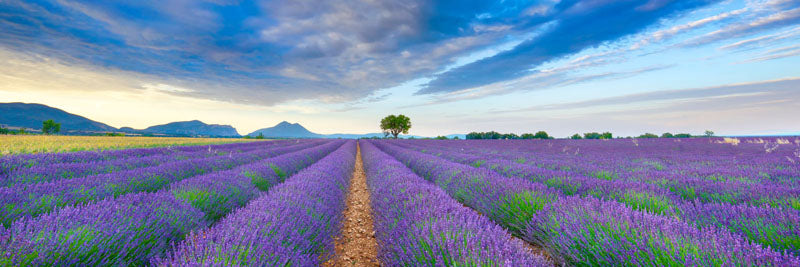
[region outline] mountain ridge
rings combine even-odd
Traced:
[[[36,130],[41,129],[43,121],[51,119],[61,124],[61,134],[94,134],[112,132],[120,132],[130,134],[176,136],[184,136],[233,137],[240,137],[239,132],[232,125],[207,124],[199,120],[181,121],[155,125],[142,129],[135,129],[131,127],[116,128],[57,108],[37,103],[10,102],[12,103],[0,103],[0,124],[11,127],[23,127]],[[260,134],[268,138],[339,138],[348,139],[384,137],[383,133],[349,134],[344,133],[326,134],[319,134],[310,131],[300,124],[283,121],[274,126],[260,129],[246,135],[254,138]],[[401,138],[427,138],[422,136],[410,135],[400,135]],[[466,136],[462,134],[447,135],[447,137],[459,136],[462,140]]]
[[[304,127],[298,123],[290,123],[286,121],[283,121],[274,126],[260,129],[259,129],[250,133],[246,136],[255,137],[261,135],[268,138],[324,138],[323,135],[314,133],[308,130]]]
[[[0,124],[16,127],[22,127],[41,130],[43,121],[51,119],[61,124],[61,132],[82,132],[80,131],[93,132],[116,131],[117,129],[106,124],[92,120],[82,116],[67,112],[61,109],[52,107],[46,105],[35,103],[9,102],[11,103],[0,103]]]
[[[190,121],[184,121],[172,122],[164,124],[151,126],[139,131],[146,133],[152,133],[176,135],[201,136],[239,137],[241,136],[236,129],[229,125],[211,124],[207,124],[198,120],[192,120]]]

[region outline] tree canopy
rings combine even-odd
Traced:
[[[584,133],[584,139],[612,139],[613,137],[612,133],[608,132],[599,133],[595,132],[591,132],[589,133]]]
[[[494,131],[490,131],[488,132],[472,132],[466,135],[466,139],[553,139],[553,137],[548,134],[544,131],[539,131],[534,134],[530,133],[526,133],[519,135],[512,133],[507,133],[505,134]]]
[[[43,122],[43,126],[42,131],[45,134],[54,134],[60,132],[61,123],[57,123],[51,119]]]
[[[382,119],[380,123],[380,126],[386,136],[390,134],[396,139],[400,133],[407,134],[411,126],[410,118],[409,118],[401,114],[399,115],[390,115]]]

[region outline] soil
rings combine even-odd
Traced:
[[[373,226],[372,214],[370,202],[370,194],[367,187],[366,181],[366,177],[361,156],[360,145],[357,150],[357,157],[354,172],[351,180],[350,191],[347,197],[347,207],[344,213],[344,218],[341,236],[337,237],[335,246],[336,252],[334,258],[324,263],[323,266],[380,266],[377,256],[377,249],[378,247]]]

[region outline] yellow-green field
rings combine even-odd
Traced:
[[[99,136],[58,136],[36,135],[0,135],[0,155],[37,153],[60,152],[69,152],[89,150],[105,150],[150,147],[159,147],[177,145],[193,145],[216,144],[255,141],[255,140],[228,138],[196,138],[174,137],[121,137]]]

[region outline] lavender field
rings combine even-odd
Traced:
[[[350,219],[350,197],[359,172],[365,177],[371,233],[363,233],[378,245],[371,262],[348,260],[350,266],[800,266],[800,138],[673,138],[592,140],[368,140],[302,139],[230,144],[6,156],[0,158],[0,266],[324,266],[341,265],[337,259],[350,252],[337,249],[352,232],[344,226]]]

